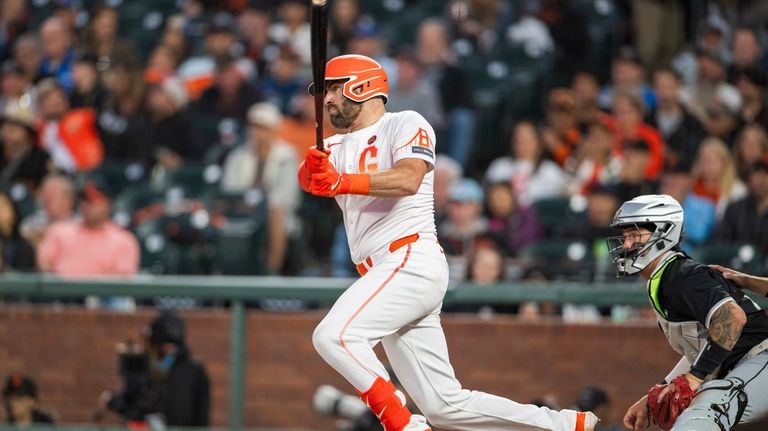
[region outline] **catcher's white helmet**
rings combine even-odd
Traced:
[[[619,208],[610,225],[611,228],[621,230],[617,236],[611,236],[606,239],[612,261],[617,269],[619,277],[638,273],[659,256],[676,246],[682,241],[684,212],[680,204],[673,197],[666,195],[642,195],[626,202]],[[624,248],[624,242],[627,237],[626,228],[634,228],[638,229],[645,228],[651,232],[650,238],[644,243],[639,235],[632,248]]]

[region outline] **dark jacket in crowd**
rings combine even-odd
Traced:
[[[158,149],[163,148],[167,149],[177,154],[185,161],[196,162],[202,160],[203,153],[196,140],[193,139],[191,128],[192,121],[188,111],[184,110],[177,112],[171,116],[158,121],[149,121],[148,136],[152,151],[154,155]]]
[[[715,228],[713,235],[713,239],[718,241],[751,243],[758,247],[764,253],[768,252],[768,210],[762,214],[758,212],[758,204],[752,196],[747,196],[730,204],[727,208],[722,220]]]
[[[706,133],[700,121],[686,109],[683,107],[683,116],[677,127],[670,134],[664,134],[657,121],[655,112],[647,117],[647,122],[661,133],[666,144],[667,154],[666,159],[672,166],[686,169],[690,169],[695,159],[701,142],[705,138]]]
[[[42,180],[52,169],[52,164],[48,153],[39,147],[33,146],[24,154],[17,158],[12,160],[8,160],[0,154],[0,187],[6,187],[15,183],[22,183],[33,190],[39,186]]]
[[[122,115],[112,109],[105,109],[98,113],[97,128],[104,147],[104,163],[129,163],[136,162],[147,166],[151,161],[150,143],[147,137],[148,120],[142,114]]]

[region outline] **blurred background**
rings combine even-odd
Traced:
[[[45,423],[65,428],[122,427],[145,429],[186,426],[306,430],[377,429],[348,386],[314,353],[309,334],[355,273],[336,202],[302,193],[294,173],[314,139],[314,100],[306,93],[310,72],[309,0],[3,0],[0,4],[0,380],[3,385],[1,419],[10,426]],[[667,193],[681,202],[686,213],[684,249],[699,260],[764,275],[768,250],[768,74],[768,3],[756,0],[330,0],[329,56],[355,52],[377,59],[389,73],[389,111],[416,110],[436,129],[435,210],[438,235],[449,261],[452,284],[444,305],[444,323],[457,374],[469,387],[558,408],[600,409],[605,430],[620,422],[625,409],[672,368],[676,356],[658,332],[641,283],[635,279],[617,280],[603,239],[620,203],[640,194]]]

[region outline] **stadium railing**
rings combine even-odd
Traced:
[[[289,277],[189,276],[164,276],[142,275],[130,278],[63,279],[48,275],[26,274],[5,274],[0,277],[0,298],[50,299],[95,296],[99,297],[130,296],[140,300],[161,297],[181,297],[228,302],[232,317],[230,337],[230,364],[229,411],[229,428],[242,429],[244,391],[246,302],[277,298],[296,299],[329,306],[354,280],[339,278]],[[451,284],[444,301],[444,305],[469,304],[513,304],[533,301],[576,304],[645,306],[649,303],[642,282],[583,283],[573,282],[520,282],[516,281],[481,287],[469,283]],[[752,297],[762,306],[768,306],[768,299]]]

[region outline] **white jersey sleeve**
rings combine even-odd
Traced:
[[[413,111],[404,111],[398,114],[398,123],[395,132],[392,137],[392,158],[394,163],[402,159],[409,158],[416,158],[428,162],[432,168],[435,162],[435,145],[436,139],[434,130],[424,117],[418,113]]]

